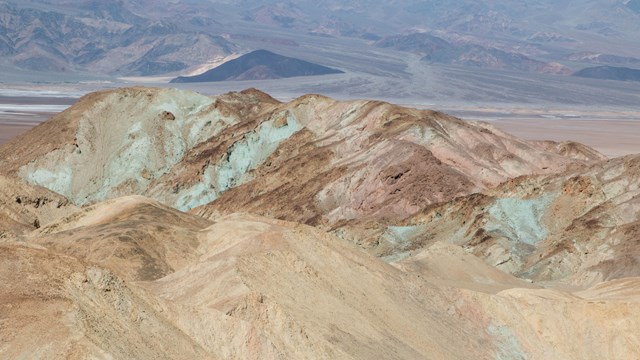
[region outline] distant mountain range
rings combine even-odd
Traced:
[[[179,71],[228,55],[237,50],[238,46],[218,35],[201,31],[193,23],[199,19],[185,14],[175,17],[187,22],[155,18],[152,14],[144,17],[131,11],[136,3],[140,6],[143,2],[101,1],[79,1],[50,4],[45,1],[27,1],[23,3],[0,3],[0,56],[19,69],[58,72],[88,71],[101,74],[124,75],[153,75]],[[211,25],[203,20],[203,26]]]
[[[586,68],[574,73],[574,76],[581,77],[599,79],[609,80],[628,81],[640,81],[640,70],[623,67],[603,66],[594,67]]]
[[[384,53],[398,56],[397,51],[416,53],[423,58],[423,62],[470,67],[481,67],[514,71],[566,74],[592,63],[607,65],[633,65],[625,62],[640,57],[640,1],[606,0],[562,1],[538,0],[531,2],[505,0],[498,3],[486,0],[414,0],[398,1],[338,0],[285,2],[278,0],[201,0],[120,0],[114,1],[80,0],[5,0],[0,6],[0,70],[18,72],[43,71],[62,74],[83,73],[117,76],[181,75],[197,73],[197,69],[210,68],[228,56],[263,48],[297,58],[304,58],[303,54],[316,51],[314,58],[325,57],[327,65],[356,72]],[[378,69],[373,73],[384,73],[393,78],[404,77],[402,67]],[[271,77],[275,75],[255,73],[250,77]],[[597,57],[574,54],[604,54]],[[362,48],[351,54],[354,46]]]
[[[557,63],[547,63],[535,60],[515,51],[507,51],[491,47],[475,44],[457,44],[449,42],[439,37],[426,33],[414,33],[412,34],[386,37],[376,42],[376,46],[384,48],[392,48],[397,50],[411,52],[423,56],[421,60],[428,63],[433,63],[477,67],[533,72],[561,74],[566,75],[572,73],[569,69]]]
[[[623,56],[619,56],[610,54],[605,54],[590,52],[579,52],[567,56],[566,59],[572,61],[576,61],[585,63],[602,64],[606,64],[614,66],[617,65],[623,65],[640,66],[640,58]]]
[[[174,83],[197,82],[210,82],[232,80],[259,80],[285,78],[301,76],[312,76],[343,73],[343,71],[301,60],[276,54],[266,50],[257,50],[240,57],[229,61],[200,75],[185,77],[177,77],[170,82]]]

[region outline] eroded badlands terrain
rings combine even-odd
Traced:
[[[311,94],[284,104],[254,89],[212,97],[174,89],[127,88],[88,94],[69,109],[0,147],[0,339],[0,355],[9,358],[414,359],[634,359],[640,357],[640,263],[640,201],[640,155],[608,160],[594,150],[575,142],[524,141],[482,122],[466,122],[443,113],[401,107],[378,101],[339,101]]]

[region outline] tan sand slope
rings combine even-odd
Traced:
[[[19,180],[6,177],[0,175],[0,238],[23,233],[44,225],[60,217],[75,211],[77,208],[70,203],[66,198],[47,189],[37,186],[28,185]]]
[[[195,258],[195,250],[198,244],[196,239],[198,231],[209,226],[211,222],[201,218],[190,216],[141,196],[132,196],[111,200],[89,207],[27,235],[30,242],[40,244],[61,253],[72,255],[115,270],[123,278],[129,280],[155,280],[172,272]]]
[[[7,142],[18,135],[22,134],[29,130],[33,126],[27,125],[26,126],[10,125],[0,124],[0,144],[3,144]]]
[[[0,355],[7,359],[36,359],[136,358],[145,359],[170,358],[174,359],[215,358],[210,356],[191,339],[164,318],[165,309],[161,304],[115,276],[110,271],[87,264],[75,258],[44,249],[22,244],[0,244],[0,274],[3,280],[0,284],[0,312],[2,316]]]
[[[562,358],[571,359],[631,358],[640,355],[633,330],[640,325],[640,313],[632,295],[622,293],[614,299],[603,299],[601,287],[578,295],[535,287],[504,274],[448,245],[432,249],[441,264],[415,271],[406,263],[398,269],[318,229],[298,224],[239,214],[224,217],[189,238],[164,237],[165,229],[150,230],[158,243],[140,243],[140,250],[164,249],[165,258],[174,260],[172,269],[165,276],[142,282],[133,270],[138,268],[139,252],[118,252],[123,262],[106,261],[93,257],[97,247],[105,249],[111,236],[113,251],[121,247],[116,239],[132,227],[121,219],[151,210],[168,227],[200,228],[203,224],[198,218],[173,211],[154,202],[137,197],[114,200],[31,234],[28,242],[42,242],[47,249],[12,243],[1,245],[2,271],[17,270],[33,274],[32,280],[4,283],[2,303],[6,320],[0,334],[7,340],[0,352],[9,356],[30,354],[34,344],[51,344],[40,348],[45,358],[83,357],[194,358],[296,359],[301,358],[356,359]],[[106,222],[113,224],[109,236],[85,239],[85,246],[76,246],[73,256],[59,255],[57,242],[37,239],[73,231],[76,236],[96,234],[95,227]],[[442,282],[446,264],[459,264],[456,271],[474,276],[454,276],[449,284]],[[178,246],[173,242],[183,242],[187,247]]]

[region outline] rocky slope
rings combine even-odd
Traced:
[[[49,359],[88,358],[170,358],[174,359],[217,358],[209,355],[190,338],[168,321],[163,315],[167,310],[161,303],[145,294],[142,290],[128,284],[106,269],[93,266],[70,256],[26,244],[0,244],[0,272],[5,280],[0,285],[0,306],[3,316],[3,325],[0,331],[4,342],[0,351],[4,358],[36,358]],[[23,273],[27,276],[15,276]]]
[[[390,223],[404,219],[428,205],[486,189],[519,175],[553,173],[602,159],[595,151],[578,144],[522,141],[483,123],[469,123],[441,113],[403,108],[382,102],[364,101],[341,102],[317,95],[305,96],[285,104],[255,90],[209,98],[195,93],[168,89],[129,88],[91,94],[63,113],[0,148],[0,159],[4,173],[62,194],[78,205],[126,195],[142,194],[184,211],[200,207],[196,213],[209,217],[219,213],[249,211],[278,218],[320,226],[326,229],[341,227],[348,223],[372,221]]]
[[[627,156],[594,165],[584,170],[556,175],[513,179],[490,191],[458,198],[447,203],[426,209],[404,224],[400,247],[384,240],[386,252],[397,253],[398,249],[415,252],[433,242],[442,241],[459,245],[498,268],[524,278],[545,282],[553,281],[573,285],[593,285],[601,282],[640,275],[640,268],[637,262],[638,247],[637,240],[638,233],[639,189],[635,180],[640,172],[640,156]]]
[[[404,108],[378,101],[339,101],[311,94],[284,104],[255,89],[211,98],[190,92],[167,89],[129,88],[90,94],[66,111],[0,148],[0,272],[1,358],[35,358],[386,359],[590,359],[639,357],[640,295],[637,236],[640,156],[607,160],[581,144],[520,140],[483,123],[465,122],[442,113]]]
[[[54,220],[77,210],[65,197],[44,188],[29,185],[15,179],[0,176],[0,238],[4,238],[35,229],[45,225]]]
[[[6,242],[0,245],[5,282],[0,285],[4,317],[2,354],[10,357],[37,356],[44,358],[82,357],[151,358],[226,358],[269,359],[292,358],[363,359],[381,356],[388,359],[459,358],[547,358],[588,359],[638,356],[633,332],[640,320],[633,294],[620,291],[620,283],[606,284],[578,293],[539,288],[500,272],[456,247],[440,245],[428,249],[420,256],[392,266],[316,228],[250,215],[224,216],[210,225],[194,215],[182,214],[139,196],[101,203],[30,234],[24,243]],[[131,231],[142,223],[149,240]],[[29,281],[18,280],[13,273],[30,273]],[[637,288],[637,280],[623,285],[629,291]],[[166,236],[174,231],[184,231],[180,236]],[[619,325],[604,331],[611,322]],[[107,251],[113,254],[109,257],[100,256]]]

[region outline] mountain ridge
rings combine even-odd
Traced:
[[[111,4],[92,1],[60,8],[37,3],[19,4],[7,3],[1,4],[5,16],[0,21],[0,27],[4,29],[0,42],[0,53],[19,69],[65,73],[91,71],[103,75],[153,75],[184,70],[191,66],[202,64],[214,58],[227,56],[238,49],[236,45],[216,34],[194,31],[168,19],[153,19],[133,14],[123,2]]]
[[[345,3],[304,1],[284,6],[280,3],[248,1],[233,4],[226,1],[192,2],[183,0],[158,2],[125,0],[106,5],[94,0],[70,0],[62,2],[48,0],[10,1],[3,4],[4,13],[8,14],[0,25],[4,29],[0,37],[0,54],[9,66],[22,71],[45,71],[55,74],[87,73],[103,76],[143,76],[188,73],[201,66],[219,61],[227,56],[270,45],[268,49],[295,57],[304,57],[300,44],[321,37],[331,44],[313,58],[330,57],[332,64],[340,64],[340,69],[357,71],[370,59],[379,57],[380,49],[370,45],[377,39],[401,36],[411,33],[429,32],[455,45],[434,58],[439,63],[476,66],[478,61],[489,64],[498,60],[501,68],[517,72],[528,71],[566,75],[567,70],[558,65],[578,69],[582,64],[567,61],[567,53],[589,52],[610,55],[600,57],[598,61],[608,65],[615,65],[623,59],[640,58],[635,52],[638,13],[632,10],[633,3],[589,1],[587,6],[544,0],[529,5],[511,1],[498,5],[486,1],[478,2],[458,0],[446,6],[440,1],[397,3],[393,5],[353,2]],[[351,52],[355,45],[357,49],[351,63],[343,64],[342,54]],[[389,48],[383,54],[400,56]],[[395,70],[392,75],[401,76],[402,71]]]
[[[146,88],[126,88],[99,92],[83,97],[77,104],[26,134],[0,147],[4,173],[15,175],[68,195],[78,204],[104,199],[107,193],[126,195],[143,191],[158,194],[172,205],[180,208],[196,195],[188,193],[198,188],[206,198],[253,179],[253,175],[269,162],[272,154],[282,154],[278,149],[294,139],[312,144],[328,130],[335,138],[322,146],[315,145],[301,148],[317,149],[299,156],[322,159],[315,151],[325,152],[330,158],[364,153],[371,146],[381,157],[380,177],[390,165],[381,159],[385,151],[396,151],[422,158],[440,170],[436,173],[456,179],[452,184],[472,184],[480,188],[494,186],[510,177],[529,172],[550,172],[604,158],[589,148],[575,148],[579,152],[561,154],[552,146],[516,139],[486,124],[465,122],[441,113],[397,107],[387,103],[362,101],[341,102],[317,95],[308,95],[284,104],[255,89],[211,98],[187,91]],[[29,146],[33,138],[45,133],[59,133],[37,148]],[[73,174],[73,168],[81,169],[89,158],[92,164],[99,164],[94,175],[83,171]],[[117,157],[108,154],[120,154],[130,160],[127,172],[120,172]],[[217,191],[201,187],[201,182],[210,177],[217,178]],[[162,134],[163,142],[151,142],[146,131]],[[496,170],[478,170],[490,163]],[[257,157],[244,160],[233,153]],[[194,167],[200,169],[195,179],[191,172]],[[48,166],[59,162],[67,165],[54,168]],[[110,149],[106,154],[97,150],[102,147]],[[290,159],[276,160],[284,166]],[[80,186],[85,189],[76,194],[75,186]],[[98,114],[105,119],[104,123],[95,119]],[[355,164],[351,171],[361,171]],[[529,149],[534,150],[537,155],[528,154]],[[177,198],[172,189],[178,187]],[[470,143],[460,147],[462,140]],[[101,166],[115,171],[106,172]],[[141,155],[147,161],[138,161]]]

